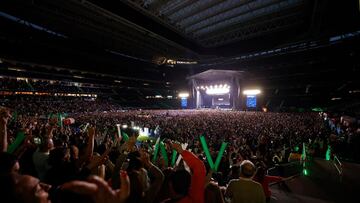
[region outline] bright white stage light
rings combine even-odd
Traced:
[[[188,98],[189,97],[189,93],[185,92],[180,92],[178,96],[181,98]]]
[[[230,88],[226,88],[222,87],[224,88],[210,88],[206,90],[206,94],[211,95],[221,95],[226,94],[230,92]]]
[[[244,90],[243,93],[245,95],[256,95],[261,93],[261,91],[257,89],[252,89],[254,90]]]
[[[125,123],[124,125],[120,126],[124,129],[128,128],[128,127]]]

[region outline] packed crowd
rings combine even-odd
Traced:
[[[118,104],[107,99],[99,99],[83,97],[64,97],[44,96],[22,95],[14,95],[12,96],[0,97],[0,105],[13,109],[13,113],[15,112],[20,115],[29,116],[34,116],[47,118],[48,114],[53,113],[81,114],[86,113],[95,112],[114,111],[122,109]]]
[[[35,104],[25,100],[1,109],[0,124],[1,147],[0,168],[0,190],[3,202],[119,202],[221,202],[269,202],[271,194],[268,184],[273,181],[281,181],[280,177],[266,176],[266,169],[280,163],[287,162],[290,153],[301,152],[302,143],[306,143],[312,154],[322,156],[326,149],[329,131],[324,124],[324,119],[315,113],[279,113],[243,112],[212,110],[183,110],[121,111],[110,103],[94,103],[94,109],[102,107],[101,111],[86,110],[93,108],[85,101],[74,102],[56,101]],[[218,170],[210,167],[199,138],[203,134],[209,147],[210,156],[215,160],[223,141],[228,144],[220,162]],[[155,159],[156,140],[159,136],[163,140],[165,152],[171,158],[175,151],[182,156],[183,161],[174,165],[167,163],[161,152]],[[65,112],[76,121],[72,125],[60,125],[57,117],[48,116],[48,113]],[[152,129],[149,140],[140,142],[136,140],[140,133],[135,126]],[[118,133],[116,124],[123,126],[121,130],[129,136],[128,140]],[[187,143],[187,148],[183,149],[182,144]],[[14,110],[18,115],[14,118]],[[19,142],[21,135],[23,139]]]

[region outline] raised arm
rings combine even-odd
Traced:
[[[204,201],[205,180],[206,176],[206,169],[204,163],[197,157],[192,153],[188,151],[182,149],[181,145],[177,143],[173,143],[172,146],[183,158],[183,160],[184,160],[191,170],[192,174],[191,179],[191,183],[189,191],[189,196],[192,198],[193,202],[203,203]]]
[[[81,166],[85,161],[90,160],[93,154],[94,144],[95,132],[95,128],[93,127],[89,128],[88,129],[88,140],[85,152],[79,159],[79,166]]]
[[[11,116],[9,110],[8,110],[4,108],[0,109],[0,148],[1,152],[6,152],[8,148],[7,127],[8,120]]]
[[[147,170],[152,176],[153,178],[152,183],[149,188],[146,192],[145,196],[146,200],[146,203],[152,203],[160,190],[163,183],[165,177],[161,170],[152,163],[151,164],[150,158],[148,153],[143,151],[140,151],[141,159],[144,165],[144,166]]]

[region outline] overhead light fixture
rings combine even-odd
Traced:
[[[243,93],[245,95],[257,95],[261,93],[262,92],[258,89],[254,89],[250,90],[244,90]]]
[[[210,88],[206,90],[206,94],[211,95],[221,95],[226,94],[230,92],[230,88]]]
[[[180,92],[178,96],[181,98],[188,98],[189,97],[189,93],[185,92]]]
[[[24,69],[14,68],[9,67],[8,70],[20,72],[25,71]]]

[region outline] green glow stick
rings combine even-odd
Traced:
[[[175,151],[174,149],[172,153],[171,166],[174,166],[176,161],[177,153],[176,149]]]
[[[59,127],[63,128],[63,124],[62,119],[63,118],[61,113],[58,113],[58,123]]]
[[[326,153],[326,160],[330,160],[331,158],[331,149],[329,145],[328,146]]]
[[[220,149],[219,153],[216,159],[214,167],[215,171],[217,171],[221,160],[224,152],[225,152],[226,146],[227,148],[227,143],[225,142],[223,142]]]
[[[204,152],[208,161],[209,165],[211,169],[214,169],[214,164],[208,148],[206,141],[204,137],[205,136],[200,136],[200,141],[202,145]]]
[[[129,140],[129,136],[126,134],[128,133],[122,132],[122,134],[124,141],[128,141]]]
[[[306,158],[306,147],[304,142],[303,144],[302,157],[303,160],[307,159]]]
[[[162,156],[165,162],[165,166],[167,167],[168,165],[168,161],[169,163],[167,154],[164,143],[162,141],[160,144],[160,148]]]
[[[153,158],[153,162],[154,164],[157,158],[157,156],[159,149],[159,145],[160,137],[159,137],[156,142],[154,152]]]
[[[12,154],[21,144],[24,140],[25,138],[25,134],[22,130],[21,132],[18,132],[16,137],[14,141],[8,148],[7,152]]]

